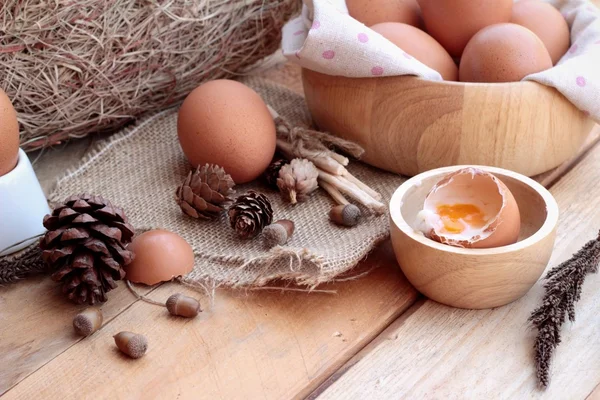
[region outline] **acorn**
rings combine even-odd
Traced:
[[[200,303],[195,299],[191,297],[186,296],[180,293],[177,293],[172,295],[168,298],[166,303],[166,307],[170,314],[177,316],[181,316],[187,318],[192,318],[196,317],[201,310]]]
[[[99,308],[91,307],[93,308],[88,308],[83,311],[75,316],[73,320],[73,327],[75,331],[78,335],[86,337],[92,334],[102,327],[103,320],[103,316]]]
[[[340,205],[336,206],[331,209],[329,215],[330,219],[335,223],[339,225],[350,227],[357,225],[361,218],[362,214],[360,209],[356,205],[348,203],[350,204]]]
[[[286,244],[293,234],[295,229],[295,225],[293,221],[289,220],[280,220],[264,228],[262,235],[263,235],[263,242],[266,248],[270,248]]]
[[[146,353],[148,345],[147,340],[145,336],[127,331],[124,331],[117,334],[113,337],[116,345],[120,351],[132,358],[135,359],[142,357]]]

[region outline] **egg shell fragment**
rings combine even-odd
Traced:
[[[194,264],[194,256],[192,247],[180,236],[172,232],[164,230],[158,229],[145,232],[134,238],[128,249],[135,254],[135,258],[131,263],[124,267],[126,272],[125,278],[133,282],[151,285],[171,280],[175,277],[182,276],[192,271]]]
[[[489,220],[479,233],[470,237],[463,237],[442,232],[442,227],[427,223],[423,220],[418,222],[421,231],[428,237],[433,240],[456,247],[471,248],[491,248],[505,246],[517,242],[519,236],[521,221],[519,209],[513,195],[502,181],[490,173],[474,168],[465,168],[448,175],[441,180],[431,189],[424,202],[424,211],[420,212],[418,218],[426,218],[440,203],[447,204],[457,203],[474,204],[479,203],[489,211],[495,209],[495,215],[491,215]]]

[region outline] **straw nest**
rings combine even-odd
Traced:
[[[95,132],[115,130],[145,112],[163,109],[179,101],[201,82],[231,76],[275,51],[280,43],[280,32],[285,21],[300,9],[301,2],[297,0],[61,0],[6,0],[0,3],[0,85],[12,100],[18,113],[21,129],[21,145],[26,150],[38,149]]]

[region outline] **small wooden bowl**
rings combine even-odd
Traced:
[[[493,174],[502,180],[513,194],[520,210],[521,220],[521,231],[519,241],[512,245],[487,249],[465,249],[442,244],[427,238],[414,229],[417,213],[422,209],[425,197],[433,186],[444,176],[466,166],[453,166],[425,172],[405,182],[394,194],[390,202],[390,219],[391,239],[398,263],[407,278],[416,289],[431,299],[453,307],[476,309],[490,308],[505,305],[521,297],[533,286],[545,269],[552,253],[559,211],[557,203],[549,192],[538,183],[518,173],[493,167],[477,167]]]
[[[363,161],[379,168],[411,176],[434,168],[463,164],[489,165],[512,170],[530,176],[548,171],[574,156],[594,126],[593,121],[571,103],[555,89],[532,82],[489,84],[431,81],[409,76],[370,78],[350,78],[326,75],[303,68],[303,86],[308,107],[316,124],[322,129],[359,144],[366,150]]]

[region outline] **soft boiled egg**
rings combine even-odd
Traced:
[[[518,206],[511,192],[502,181],[492,174],[476,168],[464,168],[446,176],[433,187],[426,197],[423,208],[417,215],[417,228],[429,238],[444,244],[466,248],[490,248],[503,246],[515,243],[518,239],[520,228],[520,215]]]

